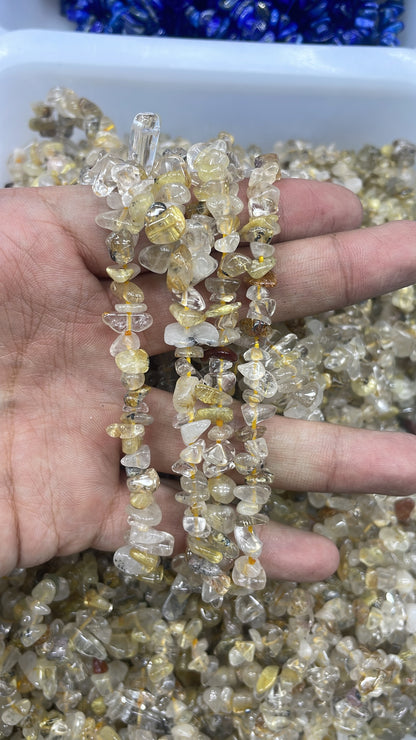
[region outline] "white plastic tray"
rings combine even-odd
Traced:
[[[127,132],[132,118],[139,110],[151,110],[160,113],[164,131],[173,135],[184,135],[195,141],[208,138],[225,129],[233,133],[242,145],[257,143],[268,151],[276,140],[300,137],[318,143],[335,143],[340,146],[356,148],[366,143],[384,144],[400,137],[416,140],[416,51],[411,48],[349,47],[274,44],[98,35],[59,30],[32,29],[7,30],[0,34],[0,173],[0,184],[7,181],[6,159],[13,147],[20,146],[33,138],[27,127],[33,101],[41,100],[52,86],[65,85],[90,98],[115,120],[120,133]],[[14,0],[13,7],[0,1],[0,22],[4,28],[9,7],[9,29],[16,15],[29,24],[29,15],[23,15],[23,8],[43,7],[42,23],[51,18],[64,22],[56,13],[57,0]],[[42,20],[36,13],[30,16],[35,26]]]

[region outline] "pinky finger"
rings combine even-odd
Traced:
[[[338,549],[332,541],[321,535],[293,528],[286,525],[270,522],[263,531],[262,537],[264,544],[261,561],[268,576],[273,579],[306,582],[317,581],[327,578],[336,571],[339,563],[339,556]]]
[[[330,540],[320,535],[295,529],[287,526],[271,522],[263,530],[264,547],[261,560],[269,578],[282,580],[309,581],[320,580],[329,576],[337,569],[339,559],[337,548]],[[111,514],[103,524],[93,544],[98,549],[113,551],[123,544],[126,533],[126,507],[128,503],[128,492],[124,489],[116,499]],[[159,528],[167,530],[175,537],[174,555],[184,551],[185,545],[185,538],[182,526],[183,509],[175,500],[176,488],[162,482],[155,497],[163,512],[163,518]]]

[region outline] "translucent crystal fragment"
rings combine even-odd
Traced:
[[[254,485],[239,485],[234,488],[234,496],[238,498],[242,501],[251,502],[257,505],[262,505],[267,502],[271,494],[271,488],[266,485],[252,484]]]
[[[244,205],[240,198],[232,195],[219,195],[209,198],[206,202],[207,207],[213,216],[217,221],[227,216],[234,216],[240,213],[243,209]]]
[[[72,622],[63,628],[63,634],[70,639],[71,645],[73,649],[85,656],[99,658],[97,659],[105,660],[107,656],[107,651],[103,644],[85,627],[82,629],[78,629]]]
[[[216,425],[209,430],[207,435],[208,439],[212,440],[216,442],[221,442],[230,439],[235,433],[235,429],[232,424],[228,424],[220,423],[220,425]]]
[[[146,237],[154,244],[171,244],[177,241],[185,231],[185,218],[179,207],[174,205],[168,206],[159,202],[155,202],[146,213],[144,222]]]
[[[202,460],[203,455],[205,448],[205,440],[197,440],[196,442],[190,445],[183,449],[180,453],[180,458],[183,460],[192,464],[199,464]]]
[[[224,556],[222,551],[217,547],[197,537],[189,536],[188,539],[188,547],[193,553],[213,564],[220,564]]]
[[[194,537],[201,538],[208,537],[211,531],[211,528],[207,521],[204,517],[193,514],[192,509],[186,509],[182,521],[184,530],[186,532]]]
[[[128,207],[128,228],[132,233],[136,234],[140,233],[144,226],[146,213],[153,204],[155,200],[154,195],[153,180],[145,180],[131,188],[127,192],[122,195],[123,206]]]
[[[47,624],[34,624],[22,630],[20,636],[20,640],[23,646],[28,647],[34,645],[37,641],[41,639],[45,633],[47,629]]]
[[[233,461],[235,450],[229,441],[223,441],[210,446],[204,451],[203,456],[206,461],[214,465],[221,467],[228,467]]]
[[[245,255],[237,253],[230,253],[225,255],[225,256],[221,263],[221,269],[223,273],[227,276],[231,277],[235,277],[244,274],[247,268],[251,265],[251,261],[249,257]]]
[[[268,449],[266,441],[264,438],[258,438],[245,441],[244,445],[249,454],[259,460],[265,460],[268,455]]]
[[[140,273],[140,267],[136,264],[130,262],[129,266],[121,267],[107,267],[106,271],[109,276],[113,280],[117,283],[123,283],[127,282],[136,276]]]
[[[235,527],[234,532],[235,540],[241,551],[246,555],[250,555],[254,558],[260,557],[263,545],[259,537],[255,533],[252,526],[250,525],[246,527],[238,526]]]
[[[262,277],[271,270],[272,270],[276,263],[276,259],[273,257],[267,257],[257,260],[251,260],[249,264],[248,263],[245,269],[252,278],[257,279]]]
[[[21,723],[29,713],[31,707],[31,703],[29,699],[21,699],[21,700],[14,702],[12,706],[7,708],[2,712],[1,717],[2,722],[6,725],[13,726]]]
[[[241,306],[241,302],[236,302],[227,305],[221,304],[210,305],[212,306],[204,313],[206,317],[218,318],[226,316],[235,313],[236,317],[238,311]],[[224,326],[224,322],[221,322],[221,325]]]
[[[191,347],[196,344],[212,346],[216,346],[219,338],[219,334],[217,329],[213,324],[206,322],[190,327],[182,327],[177,324],[169,324],[165,327],[164,338],[165,344],[177,347]]]
[[[143,303],[135,303],[129,302],[127,303],[116,303],[114,307],[117,313],[121,313],[128,314],[132,313],[133,314],[144,313],[147,309],[147,305]]]
[[[254,259],[258,260],[261,258],[270,257],[274,255],[275,251],[275,247],[273,244],[269,244],[260,242],[250,242],[250,250]],[[261,295],[255,294],[251,296],[253,300],[261,300]],[[270,297],[268,293],[264,297],[268,298]],[[260,289],[261,287],[259,284],[257,287]],[[248,290],[247,295],[248,297]]]
[[[213,499],[219,503],[224,504],[231,503],[235,497],[234,491],[236,486],[235,482],[228,476],[224,474],[221,474],[208,480],[208,489]]]
[[[230,577],[224,573],[221,573],[216,576],[204,579],[201,591],[201,597],[204,602],[208,604],[215,603],[217,606],[222,603],[223,598],[228,592],[232,584]]]
[[[135,350],[140,348],[140,339],[137,333],[131,332],[126,332],[116,338],[110,346],[110,353],[114,358],[120,353],[127,350]]]
[[[139,113],[134,118],[130,133],[128,155],[131,160],[144,169],[147,174],[151,172],[154,163],[160,132],[160,121],[159,116],[153,113]]]
[[[174,295],[182,305],[194,310],[202,312],[206,306],[205,301],[200,292],[190,285],[185,291],[179,291],[173,290]]]
[[[253,661],[255,654],[255,646],[254,642],[250,641],[246,641],[236,640],[233,646],[229,652],[228,657],[229,663],[234,667],[238,667],[246,663],[250,663]]]
[[[142,437],[144,434],[144,428],[141,424],[129,423],[116,423],[109,425],[106,429],[107,434],[111,437],[115,438],[128,439],[138,437]]]
[[[241,556],[235,561],[232,573],[232,579],[236,585],[251,591],[260,590],[264,588],[266,584],[266,575],[261,563],[257,560],[246,555]]]
[[[179,244],[172,252],[169,259],[166,282],[169,290],[181,293],[185,292],[189,287],[192,281],[193,275],[194,265],[192,260],[192,256],[187,247],[183,244]]]
[[[179,412],[188,411],[193,409],[195,401],[195,389],[198,385],[198,378],[194,375],[183,375],[178,378],[176,382],[172,400],[175,410]]]
[[[209,504],[206,510],[206,517],[208,522],[212,527],[214,529],[225,534],[228,534],[232,532],[234,528],[236,519],[236,513],[232,506]]]
[[[249,222],[240,230],[240,237],[242,242],[267,242],[271,241],[272,237],[280,232],[280,227],[278,223],[278,217],[275,213],[270,215],[253,218],[250,218]]]
[[[216,388],[201,383],[195,384],[194,393],[196,398],[206,404],[224,406],[229,406],[232,402],[232,398],[226,393]]]
[[[195,420],[209,419],[210,421],[214,421],[218,423],[218,421],[228,423],[233,420],[233,411],[231,408],[210,406],[210,407],[200,408],[196,410],[195,415]]]
[[[102,319],[105,324],[118,333],[127,332],[141,332],[151,327],[153,323],[153,319],[151,315],[146,313],[136,314],[128,314],[126,306],[126,314],[116,313],[105,313],[102,315]]]
[[[196,170],[201,181],[204,182],[219,180],[223,179],[225,173],[229,163],[229,160],[225,152],[215,146],[215,143],[204,147],[201,152],[197,155],[193,161],[193,166]]]
[[[247,425],[255,425],[270,418],[276,414],[276,407],[271,404],[243,404],[241,408],[242,414],[245,421]]]
[[[207,419],[202,420],[190,422],[181,426],[180,429],[181,434],[184,444],[189,445],[196,441],[206,430],[211,425],[211,421]]]
[[[174,317],[179,324],[184,327],[188,327],[194,326],[203,322],[205,318],[204,314],[199,311],[194,310],[189,308],[188,306],[184,306],[178,303],[174,303],[169,306],[170,312]]]
[[[161,522],[162,517],[162,513],[159,505],[153,502],[144,509],[139,510],[130,505],[126,508],[128,520],[127,518],[128,524],[140,526],[141,528],[146,529],[156,526]],[[137,491],[133,491],[133,493],[140,493]],[[143,476],[146,476],[144,472]]]
[[[123,229],[117,233],[112,233],[106,237],[105,241],[111,258],[114,261],[119,264],[125,264],[130,262],[133,260],[135,248],[135,240],[132,234],[127,230]]]
[[[262,362],[250,362],[238,365],[238,369],[243,376],[249,381],[256,381],[264,377],[266,373],[266,370]]]
[[[215,241],[215,249],[223,254],[228,253],[234,253],[238,246],[240,241],[240,237],[238,233],[233,233],[226,236],[220,238]]]
[[[149,367],[149,356],[143,349],[127,349],[120,352],[115,356],[115,361],[117,366],[122,372],[131,374],[146,373]]]
[[[172,554],[174,543],[174,539],[172,535],[166,532],[150,529],[148,531],[144,531],[141,529],[133,526],[129,534],[129,543],[136,548],[157,556],[163,557],[167,557]]]
[[[151,457],[149,445],[143,445],[138,451],[133,454],[122,457],[120,461],[121,464],[127,467],[133,468],[146,469],[150,466],[150,461]]]
[[[139,259],[140,265],[141,265],[150,271],[158,274],[162,274],[166,272],[168,268],[172,251],[172,245],[166,244],[152,244],[140,250]]]
[[[156,567],[158,558],[155,561],[155,556],[150,556],[146,559],[139,551],[135,551],[137,558],[133,557],[131,544],[120,547],[115,553],[113,559],[116,567],[121,571],[127,575],[138,577],[147,573]]]
[[[216,270],[218,263],[211,255],[205,254],[199,254],[193,265],[192,278],[192,285],[196,285],[204,280]]]
[[[149,493],[137,493],[133,491],[130,494],[130,504],[136,509],[141,509],[141,510],[145,509],[153,503],[153,495]]]
[[[255,195],[250,195],[248,202],[248,210],[250,218],[257,218],[273,214],[277,212],[280,196],[280,192],[278,188],[273,186],[270,186],[263,189],[258,189]]]
[[[111,291],[120,299],[124,300],[127,303],[135,304],[139,304],[143,303],[144,299],[144,294],[141,288],[135,284],[129,281],[125,283],[112,282],[110,286]]]
[[[215,278],[209,278],[204,282],[207,289],[211,294],[211,298],[214,297],[223,302],[229,303],[235,300],[236,293],[239,287],[239,281],[226,278],[213,277]]]

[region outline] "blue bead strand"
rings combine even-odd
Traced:
[[[189,38],[227,39],[268,42],[350,45],[380,45],[397,46],[404,24],[401,18],[404,11],[404,2],[384,0],[211,0],[207,2],[182,0],[61,0],[61,13],[76,25],[76,30],[100,33],[171,36]]]

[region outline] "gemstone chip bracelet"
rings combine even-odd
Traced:
[[[154,497],[160,482],[145,440],[145,426],[153,422],[146,400],[150,388],[145,381],[150,359],[140,345],[140,333],[153,325],[143,292],[134,280],[142,268],[166,276],[166,284],[173,297],[169,309],[175,321],[165,327],[164,342],[174,348],[177,379],[172,402],[177,415],[173,426],[180,430],[184,447],[172,468],[181,483],[175,499],[184,506],[183,525],[186,535],[186,552],[175,557],[172,564],[177,575],[171,589],[166,610],[177,614],[180,591],[200,591],[203,601],[219,606],[227,593],[243,594],[264,588],[267,576],[260,562],[262,543],[255,529],[269,520],[261,510],[270,497],[272,476],[266,465],[268,452],[262,422],[275,413],[275,406],[263,402],[275,394],[275,380],[267,368],[269,335],[275,303],[268,290],[275,285],[273,236],[280,232],[278,213],[280,168],[276,154],[259,155],[250,168],[240,156],[232,136],[222,133],[215,139],[184,149],[178,146],[159,147],[160,121],[154,113],[140,113],[134,118],[127,152],[99,152],[95,162],[84,171],[80,181],[91,184],[95,195],[106,197],[110,210],[97,216],[96,223],[110,232],[105,241],[113,264],[107,271],[117,301],[114,313],[104,313],[103,322],[119,335],[110,346],[125,390],[121,419],[106,428],[111,437],[120,438],[129,493],[127,543],[115,551],[114,562],[123,573],[151,583],[163,579],[163,558],[173,554],[174,536],[158,528],[163,514]],[[241,226],[239,216],[245,205],[239,197],[240,181],[247,179],[248,222]],[[236,382],[241,387],[243,427],[237,428],[234,416]],[[246,284],[249,311],[242,319],[239,314],[241,303],[237,298],[241,277]],[[135,248],[141,231],[147,240],[134,263]],[[210,297],[209,306],[199,287],[203,282]],[[244,477],[243,484],[236,483],[233,470]],[[244,251],[237,251],[240,241],[250,244]]]

